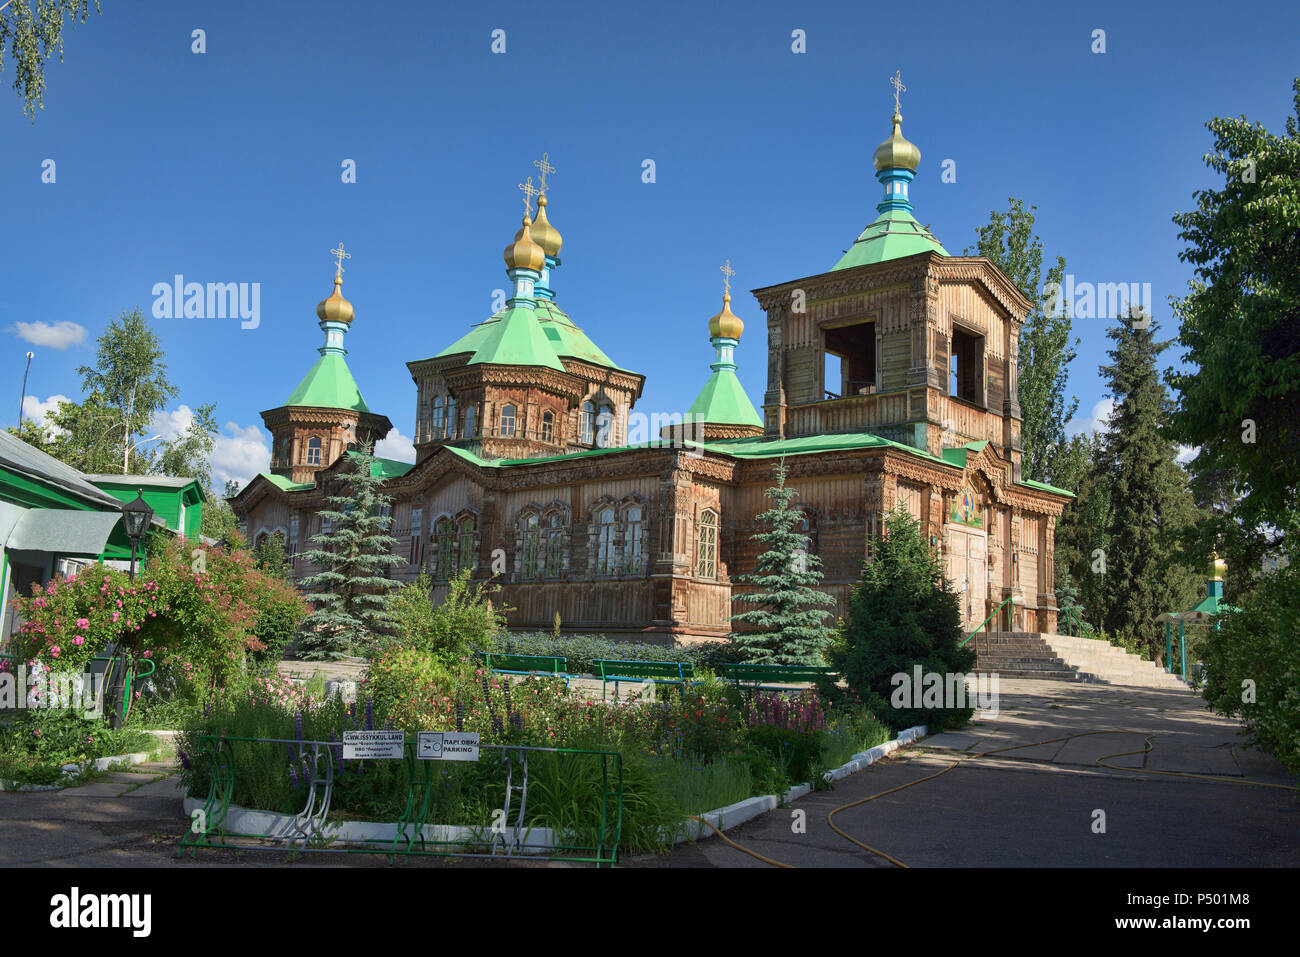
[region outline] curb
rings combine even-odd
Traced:
[[[16,793],[21,792],[54,791],[64,790],[70,786],[69,781],[82,773],[85,769],[83,765],[72,763],[63,765],[64,783],[47,785],[35,785],[27,784],[9,787],[0,781],[0,792]],[[92,762],[94,769],[104,771],[124,765],[131,766],[146,762],[149,758],[149,752],[135,752],[133,753],[105,757],[96,759]]]
[[[284,839],[300,836],[299,826],[301,821],[299,816],[247,809],[230,804],[223,830],[264,836],[268,839]],[[326,825],[322,830],[324,838],[344,843],[391,842],[397,838],[398,824],[392,823],[350,821]],[[483,834],[490,833],[490,828],[472,828],[464,826],[425,824],[422,831],[425,841],[449,843],[482,843]],[[521,845],[516,852],[522,854],[545,854],[555,849],[555,839],[550,828],[537,827],[521,831]],[[204,806],[205,800],[186,796],[182,801],[186,816],[193,816],[194,811]],[[506,827],[499,832],[507,845],[514,842],[516,828]]]
[[[783,796],[765,795],[750,798],[697,816],[712,823],[720,832],[736,827],[783,805],[791,803],[813,791],[810,784],[800,784],[789,789]],[[896,738],[854,755],[843,765],[824,774],[825,781],[836,781],[855,773],[876,762],[903,746],[927,735],[927,726],[914,726],[900,732]],[[688,820],[685,833],[674,840],[675,844],[715,837],[715,832],[700,821]]]

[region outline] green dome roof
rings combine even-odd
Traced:
[[[342,355],[327,354],[320,357],[285,402],[284,406],[331,408],[370,412]]]
[[[939,241],[906,210],[892,209],[883,213],[867,227],[839,261],[832,267],[832,271],[908,257],[923,252],[936,252],[945,256],[949,255]]]
[[[763,426],[763,422],[743,388],[733,369],[723,368],[714,371],[707,383],[688,411],[688,415],[698,417],[693,420],[707,424],[730,425]]]
[[[552,301],[537,298],[534,310],[516,307],[504,309],[473,328],[433,358],[438,358],[466,353],[474,353],[469,363],[491,363],[513,365],[536,365],[562,369],[561,357],[575,358],[606,368],[625,371],[615,363]]]

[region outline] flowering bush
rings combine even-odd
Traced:
[[[827,718],[822,702],[815,692],[805,692],[791,699],[776,693],[755,692],[747,718],[750,741],[769,752],[781,765],[786,777],[792,782],[815,781],[823,749]]]
[[[306,613],[305,603],[293,587],[258,570],[247,553],[200,546],[198,555],[183,553],[194,543],[155,535],[148,561],[132,583],[126,574],[95,564],[71,578],[56,577],[46,586],[34,585],[32,597],[16,601],[25,624],[11,640],[10,650],[28,661],[41,661],[59,670],[78,670],[112,644],[134,658],[154,658],[159,672],[155,682],[182,698],[193,702],[228,684],[242,670],[249,655],[266,649],[258,637],[259,626],[269,621],[295,626]]]

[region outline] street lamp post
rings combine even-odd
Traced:
[[[26,388],[26,384],[31,362],[35,354],[29,351],[26,354],[26,363],[23,380],[18,421],[18,427],[20,432],[23,418],[23,403],[25,400]]]
[[[134,579],[138,546],[148,528],[153,516],[153,511],[142,497],[142,490],[138,489],[137,499],[123,506],[123,522],[126,535],[131,544],[130,579]]]
[[[137,499],[122,506],[124,530],[131,545],[130,577],[133,582],[135,572],[138,546],[149,526],[153,516],[153,510],[142,497],[142,489],[137,489]],[[112,689],[109,698],[112,704],[110,719],[112,728],[120,727],[126,702],[121,701],[126,673],[126,669],[130,666],[127,653],[123,650],[121,667],[115,672]]]

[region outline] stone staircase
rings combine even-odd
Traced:
[[[1181,678],[1164,672],[1162,668],[1103,640],[1032,632],[982,633],[970,640],[978,654],[978,670],[998,673],[1001,677],[1075,681],[1139,687],[1188,690],[1188,686]]]

